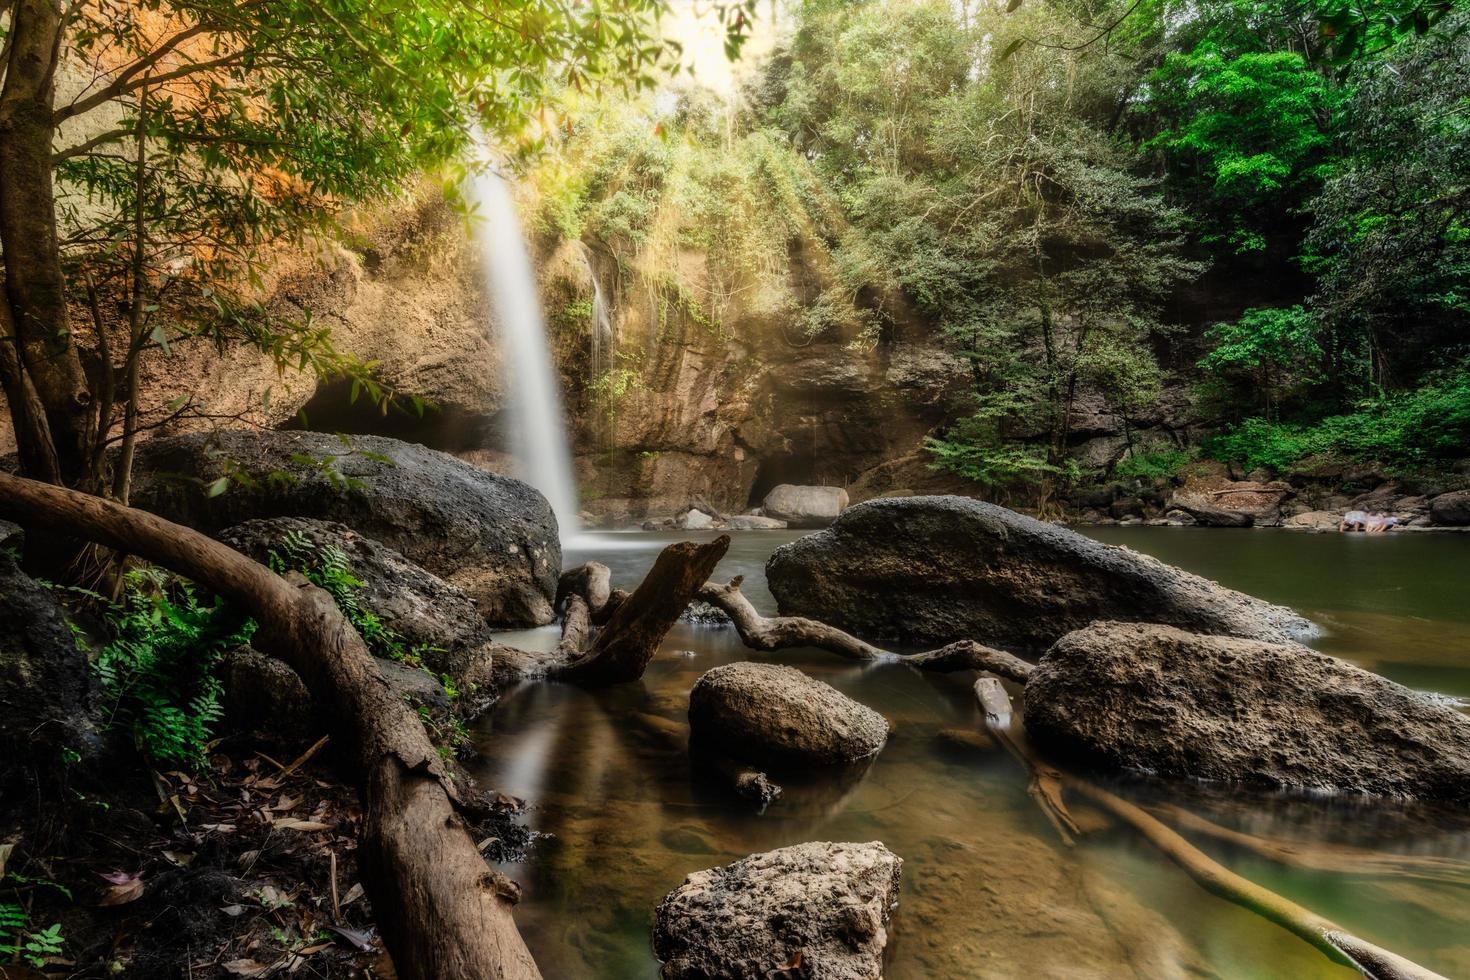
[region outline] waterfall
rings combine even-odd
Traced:
[[[492,305],[505,355],[503,359],[508,400],[509,449],[519,462],[521,478],[541,492],[549,501],[564,541],[571,538],[579,531],[578,502],[558,382],[551,356],[534,268],[507,181],[487,167],[472,176],[468,193],[477,210],[475,233],[480,249],[485,288]]]

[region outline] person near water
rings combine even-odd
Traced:
[[[1369,515],[1369,519],[1364,529],[1365,533],[1383,533],[1387,531],[1401,523],[1400,518],[1383,513],[1376,512]]]
[[[1343,532],[1352,531],[1361,531],[1365,533],[1383,533],[1402,523],[1399,518],[1380,512],[1369,512],[1358,510],[1353,510],[1344,514],[1339,525],[1339,530]]]

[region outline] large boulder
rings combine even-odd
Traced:
[[[1459,490],[1438,495],[1429,502],[1429,513],[1434,524],[1454,526],[1470,525],[1470,490]]]
[[[347,562],[351,575],[362,584],[353,594],[360,606],[380,619],[435,674],[450,674],[461,689],[490,684],[492,636],[471,597],[461,589],[420,568],[398,552],[339,523],[306,518],[285,517],[249,521],[220,532],[219,540],[267,565],[275,556],[289,568],[320,565],[333,550]]]
[[[782,484],[772,489],[765,497],[761,508],[764,515],[784,522],[793,527],[818,528],[829,526],[849,504],[848,492],[841,487],[819,486],[802,486]]]
[[[93,721],[97,690],[85,650],[79,645],[53,593],[27,576],[7,553],[0,550],[0,747],[5,748],[0,770],[24,758],[40,766],[56,764],[65,749],[89,756],[100,747]]]
[[[821,980],[878,980],[882,975],[882,954],[888,940],[887,928],[898,899],[902,861],[880,842],[860,843],[811,842],[750,856],[726,866],[693,873],[658,906],[653,934],[654,953],[662,962],[663,980],[741,980],[787,975]]]
[[[876,500],[850,507],[831,528],[777,548],[767,565],[768,584],[783,614],[810,616],[871,639],[930,645],[967,639],[1010,648],[1041,650],[1068,632],[1099,620],[1162,622],[1201,632],[1282,641],[1312,632],[1312,624],[1290,610],[1261,601],[1125,548],[1104,545],[1081,534],[970,498],[943,496]]]
[[[248,520],[282,516],[334,519],[384,544],[471,595],[488,623],[503,626],[540,625],[550,621],[561,556],[557,524],[544,496],[520,481],[483,472],[446,454],[384,437],[355,436],[347,447],[335,436],[312,432],[228,431],[149,440],[137,450],[133,504],[211,534]]]
[[[729,756],[761,765],[826,765],[850,763],[878,753],[887,741],[888,725],[882,715],[790,666],[739,662],[714,668],[703,675],[690,693],[689,712],[692,737]]]
[[[1040,748],[1070,763],[1144,771],[1167,777],[1224,781],[1263,788],[1342,793],[1470,805],[1470,719],[1447,701],[1426,696],[1345,662],[1298,645],[1194,634],[1159,624],[1100,623],[1063,637],[1045,654],[1024,688],[1024,719],[1028,734]]]

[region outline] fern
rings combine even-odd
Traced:
[[[32,966],[38,969],[44,966],[49,958],[61,955],[64,941],[59,922],[42,929],[32,929],[30,918],[22,906],[12,903],[0,903],[0,957],[12,958],[18,955]]]
[[[128,729],[140,750],[153,761],[193,769],[203,766],[213,726],[222,715],[221,688],[213,670],[222,653],[249,640],[256,625],[218,599],[206,606],[190,584],[156,569],[143,569],[128,574],[123,604],[114,608],[110,621],[113,637],[97,658],[94,668],[108,703],[104,718],[107,726]]]
[[[319,546],[301,531],[288,531],[282,538],[277,548],[269,551],[268,564],[278,575],[294,570],[330,594],[341,611],[375,655],[416,667],[422,666],[423,647],[409,647],[401,636],[361,603],[360,594],[365,584],[353,574],[349,557],[341,548],[329,544]]]

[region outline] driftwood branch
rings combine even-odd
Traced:
[[[894,657],[838,629],[815,620],[799,617],[763,617],[739,590],[744,578],[738,575],[727,584],[706,583],[697,591],[697,598],[723,611],[730,619],[744,644],[754,650],[769,651],[794,647],[816,647],[857,661],[875,661]]]
[[[1225,868],[1145,810],[1096,785],[1051,769],[1061,787],[1077,792],[1142,835],[1208,891],[1280,925],[1326,954],[1330,959],[1356,969],[1375,980],[1447,980],[1443,976],[1353,934],[1328,919],[1273,892]],[[976,685],[976,693],[987,715],[987,725],[1034,773],[1047,767],[1014,731],[1009,697],[995,680],[983,677]]]
[[[1076,822],[1062,800],[1062,773],[1043,761],[1031,750],[1022,733],[1014,724],[1010,698],[998,680],[992,677],[981,677],[975,684],[975,694],[985,714],[987,729],[1031,775],[1028,789],[1065,844],[1071,846],[1080,832]]]
[[[593,639],[585,655],[552,672],[560,679],[593,687],[639,679],[656,653],[659,645],[728,549],[730,537],[723,535],[707,543],[679,542],[665,547],[638,588],[615,607]],[[614,604],[611,591],[605,605]]]
[[[1162,804],[1147,808],[1184,831],[1219,840],[1284,865],[1314,871],[1381,877],[1402,877],[1470,887],[1470,862],[1450,857],[1393,853],[1346,845],[1264,837],[1224,827],[1173,804]]]
[[[1294,933],[1339,963],[1350,966],[1377,980],[1446,980],[1443,976],[1357,936],[1328,919],[1228,870],[1141,808],[1097,786],[1078,780],[1068,785],[1139,832],[1208,891],[1252,911]]]
[[[966,639],[926,653],[901,655],[884,651],[837,628],[813,619],[787,616],[767,617],[761,615],[740,589],[744,578],[737,576],[726,584],[707,583],[698,590],[697,598],[723,611],[730,619],[743,643],[752,649],[766,651],[802,647],[822,649],[859,662],[900,662],[919,669],[943,672],[970,670],[987,671],[1024,684],[1031,671],[1032,665],[1008,653]]]
[[[486,864],[468,831],[458,791],[416,714],[387,685],[365,644],[324,590],[294,585],[253,560],[195,531],[100,498],[0,473],[0,515],[24,525],[80,537],[147,559],[187,577],[246,609],[262,626],[254,642],[295,669],[325,720],[334,743],[346,749],[344,764],[361,797],[364,814],[359,849],[366,888],[399,976],[413,980],[480,980],[484,978],[540,978],[540,974],[511,919],[516,887]]]

